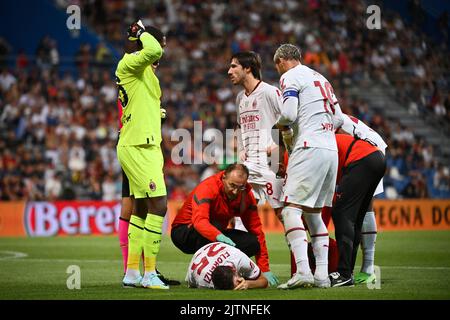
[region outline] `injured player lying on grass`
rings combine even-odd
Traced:
[[[255,288],[266,288],[268,285],[268,281],[261,272],[260,268],[246,255],[240,250],[229,245],[219,242],[214,242],[206,245],[199,249],[194,255],[190,263],[186,277],[189,287],[194,288],[206,288],[224,290],[243,290]]]

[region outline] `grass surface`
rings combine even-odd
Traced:
[[[364,285],[358,285],[353,288],[315,289],[299,289],[284,291],[273,288],[234,292],[193,289],[189,289],[184,282],[187,267],[191,257],[182,253],[174,247],[169,238],[164,236],[158,261],[159,269],[165,276],[183,281],[181,286],[174,286],[167,291],[121,288],[122,264],[117,237],[70,237],[48,238],[0,238],[0,299],[154,299],[167,300],[184,299],[256,300],[327,299],[450,299],[450,231],[431,232],[417,231],[415,232],[389,232],[379,233],[377,241],[376,262],[381,271],[381,289],[371,289]],[[267,234],[267,240],[272,270],[283,283],[288,279],[290,268],[287,248],[282,234]],[[65,272],[70,265],[79,265],[81,272],[81,290],[69,290],[66,283],[70,274]]]

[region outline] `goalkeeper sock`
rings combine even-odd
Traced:
[[[127,268],[126,275],[129,277],[135,278],[140,275],[139,266],[141,256],[143,249],[143,241],[144,219],[141,218],[133,214],[130,219],[128,231],[128,251]]]
[[[367,212],[364,218],[363,224],[361,232],[361,245],[363,253],[363,263],[361,268],[361,272],[372,274],[374,273],[374,264],[375,246],[377,234],[377,228],[375,214],[372,210],[372,212]]]
[[[285,235],[295,259],[295,261],[297,268],[297,273],[306,274],[310,274],[311,272],[308,261],[307,250],[307,239],[305,229],[303,223],[301,219],[302,211],[300,208],[287,206],[287,207],[283,208],[282,213],[284,229],[285,229]]]
[[[145,221],[144,246],[144,262],[145,274],[150,273],[156,272],[156,258],[159,252],[162,235],[162,226],[164,221],[164,217],[148,213]]]
[[[315,273],[314,274],[317,279],[326,279],[328,276],[328,260],[329,238],[328,231],[322,219],[320,212],[316,213],[305,213],[304,216],[306,222],[310,233],[313,251],[315,259],[316,265]]]
[[[124,272],[125,273],[127,269],[128,251],[128,236],[129,220],[119,217],[119,227],[118,231],[119,237],[119,242],[122,253]]]

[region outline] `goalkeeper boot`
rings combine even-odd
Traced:
[[[156,272],[161,281],[166,285],[170,286],[171,285],[181,285],[181,282],[177,280],[171,279],[164,277],[156,268]]]
[[[142,276],[140,276],[140,275],[134,278],[132,277],[130,277],[125,274],[124,279],[123,277],[122,284],[123,288],[132,288],[141,287]]]
[[[155,289],[168,290],[169,288],[170,287],[163,282],[161,280],[157,274],[152,272],[145,275],[141,283],[141,286],[145,288]]]
[[[308,288],[313,286],[314,284],[314,278],[312,274],[313,273],[303,274],[299,273],[295,273],[291,279],[287,281],[287,286],[291,289],[299,287]]]
[[[370,274],[363,272],[359,272],[354,278],[354,282],[358,284],[365,283],[372,283],[373,285],[377,281],[375,273],[371,274]]]

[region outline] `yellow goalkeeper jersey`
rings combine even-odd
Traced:
[[[159,146],[161,142],[161,127],[160,106],[161,90],[158,79],[155,74],[152,67],[152,63],[160,59],[163,53],[163,49],[157,40],[153,36],[146,32],[139,36],[144,48],[140,51],[130,54],[126,53],[119,62],[115,73],[118,89],[118,95],[122,105],[123,111],[121,119],[122,125],[118,146],[141,145],[155,145]]]

